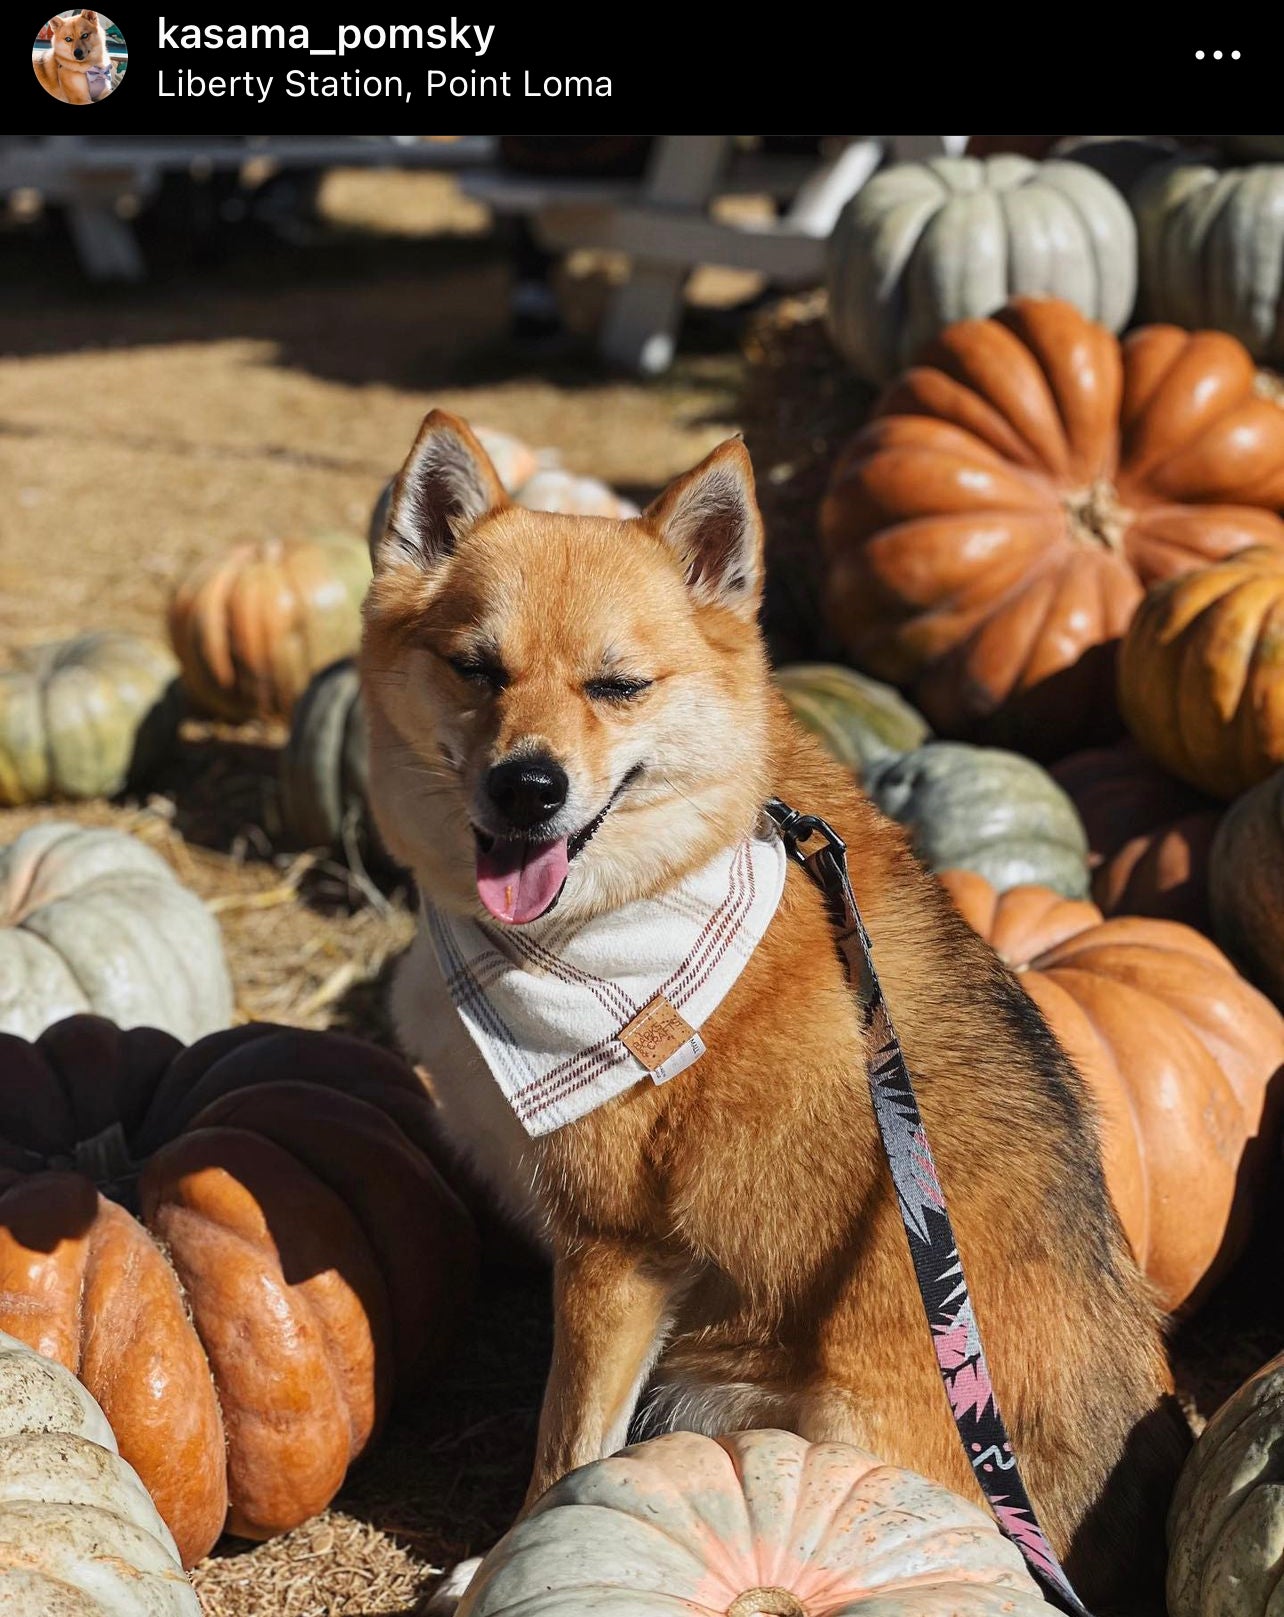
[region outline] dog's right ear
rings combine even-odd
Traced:
[[[505,490],[484,448],[464,421],[442,410],[433,410],[426,416],[413,447],[394,484],[384,530],[372,546],[375,571],[410,563],[425,571],[433,568],[451,554],[461,536],[489,512],[508,503]]]

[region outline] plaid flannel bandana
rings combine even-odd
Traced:
[[[644,1079],[665,1082],[699,1059],[706,1049],[698,1032],[738,978],[776,911],[785,881],[787,857],[780,838],[765,825],[760,833],[722,854],[667,893],[583,922],[550,916],[518,928],[446,914],[425,900],[426,926],[456,1009],[526,1131],[534,1138],[577,1120]]]

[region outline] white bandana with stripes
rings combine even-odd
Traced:
[[[777,909],[785,880],[787,856],[780,838],[766,824],[760,833],[724,853],[666,893],[583,922],[559,917],[556,909],[538,921],[514,928],[448,914],[424,901],[425,923],[454,1005],[516,1115],[533,1138],[581,1118],[642,1080],[664,1082],[700,1058],[705,1048],[698,1032],[737,980]],[[659,995],[686,1024],[692,1036],[658,1065],[646,1066],[619,1037]]]

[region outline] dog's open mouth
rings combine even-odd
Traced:
[[[642,772],[639,764],[625,775],[600,812],[571,836],[546,841],[528,838],[498,838],[473,827],[476,849],[476,876],[479,899],[490,914],[506,924],[523,925],[544,916],[554,908],[563,890],[571,861],[579,855],[599,829],[625,789]]]

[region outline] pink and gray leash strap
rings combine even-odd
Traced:
[[[802,865],[824,894],[837,932],[836,940],[850,986],[859,1003],[876,1052],[868,1070],[873,1109],[891,1175],[940,1372],[958,1433],[975,1475],[1002,1532],[1015,1544],[1048,1597],[1074,1617],[1089,1617],[1040,1526],[1023,1482],[993,1387],[954,1234],[908,1068],[874,968],[870,942],[851,887],[844,842],[825,821],[793,810],[777,798],[765,804],[791,858]]]

